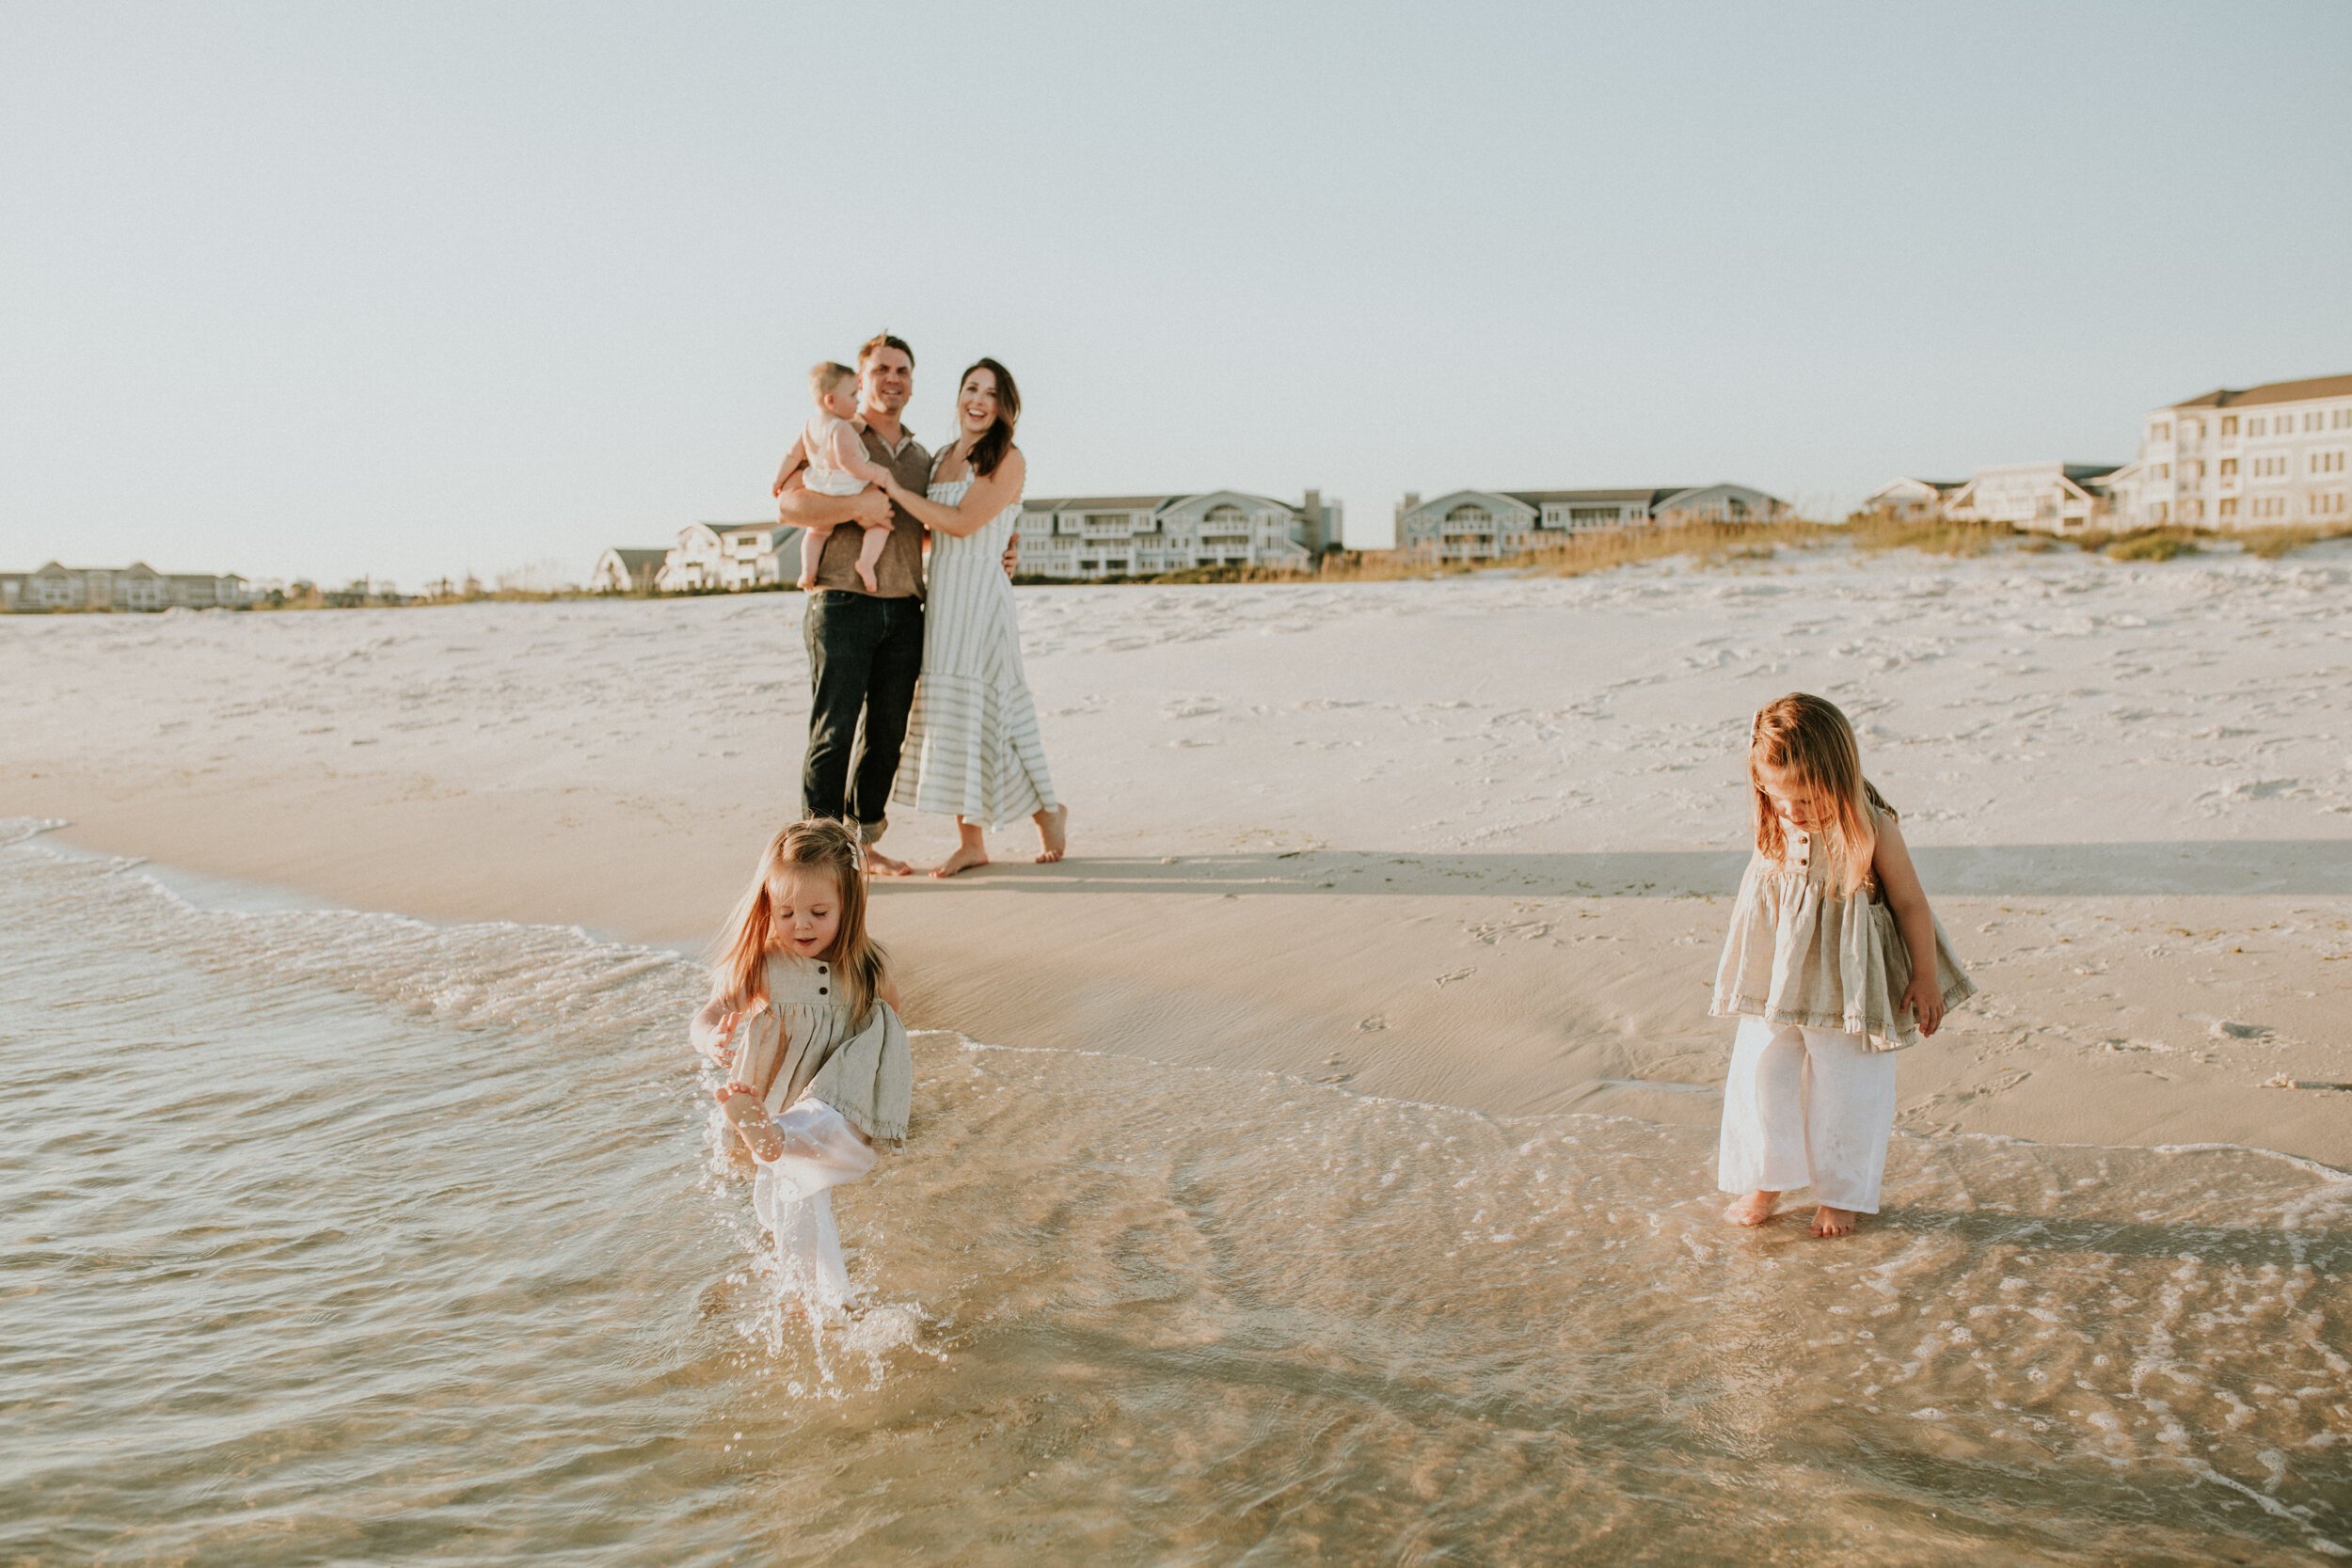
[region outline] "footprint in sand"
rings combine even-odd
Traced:
[[[1385,1031],[1388,1027],[1388,1022],[1383,1014],[1375,1014],[1359,1021],[1355,1027],[1358,1032],[1376,1032]]]
[[[1440,987],[1465,979],[1476,972],[1474,965],[1435,977],[1435,983]]]

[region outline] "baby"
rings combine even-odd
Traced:
[[[813,493],[840,497],[853,496],[891,476],[866,452],[856,414],[857,373],[848,365],[824,361],[811,371],[811,388],[818,408],[802,432],[801,455],[806,467],[803,483]],[[863,526],[863,539],[854,568],[868,593],[880,592],[874,568],[889,537],[890,526],[885,522]],[[804,527],[798,586],[804,592],[814,589],[819,563],[834,525]]]

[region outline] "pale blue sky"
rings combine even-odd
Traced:
[[[986,352],[1021,376],[1033,486],[1041,493],[1316,485],[1345,499],[1352,539],[1383,545],[1400,492],[1741,480],[1823,511],[1900,472],[1957,475],[1994,462],[2129,457],[2143,408],[2219,386],[2352,370],[2352,141],[2340,118],[2352,63],[2352,6],[2339,4],[951,6],[662,5],[7,3],[0,17],[0,568],[145,559],[160,568],[400,579],[551,561],[580,577],[605,544],[662,544],[686,520],[760,516],[778,451],[806,413],[803,371],[888,324],[917,347],[917,432],[944,433],[955,372]]]

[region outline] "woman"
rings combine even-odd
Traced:
[[[984,829],[1029,816],[1041,833],[1040,863],[1063,858],[1069,810],[1055,798],[1023,669],[1012,593],[1001,562],[1018,519],[1025,478],[1025,456],[1011,443],[1021,404],[1014,379],[999,362],[983,356],[963,374],[957,397],[959,436],[935,461],[927,496],[917,497],[893,482],[889,496],[931,533],[922,666],[892,802],[957,818],[960,847],[930,874],[943,879],[988,863]]]

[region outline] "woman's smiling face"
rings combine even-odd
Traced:
[[[997,418],[999,405],[994,373],[984,366],[974,369],[965,378],[958,393],[959,415],[965,429],[983,433]]]
[[[798,867],[780,869],[767,884],[771,904],[771,942],[776,948],[802,958],[817,958],[832,948],[839,930],[841,912],[839,891],[827,872]]]

